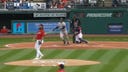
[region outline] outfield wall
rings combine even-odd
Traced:
[[[83,32],[83,33],[92,34],[128,34],[128,10],[124,8],[119,9],[121,8],[116,9],[112,8],[108,9],[101,9],[97,8],[99,9],[73,9],[70,13],[70,18],[71,18],[75,15],[80,18],[81,24],[82,24]]]
[[[52,30],[56,27],[58,23],[57,19],[55,22],[55,20],[51,21],[43,20],[13,20],[11,24],[12,24],[12,32],[11,30],[12,34],[35,34],[37,32],[40,25],[40,24],[44,25],[44,29],[46,33],[51,34],[55,34],[60,32],[59,29],[57,29],[54,31]],[[66,25],[66,28],[69,33],[70,31],[70,23],[67,21],[65,21]]]
[[[14,11],[0,12],[1,13],[0,16],[0,20],[1,18],[0,23],[1,23],[0,26],[0,30],[4,25],[12,31],[11,33],[14,33],[12,29],[13,29],[12,22],[12,21],[16,20],[25,21],[25,22],[27,21],[34,20],[32,21],[36,20],[40,22],[41,21],[55,21],[59,20],[60,17],[66,18],[64,19],[67,20],[70,18],[70,19],[75,15],[80,18],[83,30],[83,33],[92,34],[128,34],[128,9],[126,8],[105,8],[107,9],[103,8],[86,8],[84,9],[74,9],[70,10],[66,11],[68,10],[48,11],[50,10],[46,11],[42,11],[44,10],[38,11]],[[26,31],[22,33],[29,33],[25,30]],[[25,23],[25,27],[26,25],[28,23]],[[61,13],[63,14],[60,14]],[[38,17],[35,17],[36,16]],[[50,17],[47,17],[48,16]]]

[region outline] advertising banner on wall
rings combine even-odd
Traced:
[[[12,22],[12,33],[15,34],[24,34],[25,32],[25,24],[22,20],[21,22]]]
[[[30,34],[35,34],[38,30],[40,24],[43,24],[44,25],[44,29],[46,33],[50,33],[51,34],[55,33],[59,33],[59,30],[52,31],[54,27],[55,28],[57,26],[58,22],[52,21],[54,22],[27,22],[27,33]],[[70,30],[70,27],[69,22],[66,22],[66,27],[69,33]]]
[[[66,17],[67,15],[67,13],[33,13],[33,17]]]
[[[44,25],[44,28],[45,32],[50,34],[59,33],[60,30],[58,29],[54,31],[51,31],[58,25],[58,21],[42,21],[38,20],[40,21],[36,20],[27,20],[29,21],[25,20],[17,20],[19,21],[15,20],[13,21],[12,22],[12,33],[15,34],[35,34],[38,30],[40,24]],[[66,27],[68,32],[70,32],[70,24],[67,20],[66,22]]]
[[[108,28],[109,33],[122,33],[123,31],[123,25],[121,24],[110,24],[109,23]]]

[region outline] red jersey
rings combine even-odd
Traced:
[[[1,32],[2,33],[8,33],[8,29],[1,29],[0,33]]]
[[[60,0],[65,3],[69,0]]]
[[[42,39],[45,35],[45,34],[44,30],[39,30],[36,34],[36,39],[38,40],[42,40]]]
[[[56,72],[65,72],[64,69],[60,69]]]
[[[56,7],[60,8],[64,8],[64,4],[60,4]]]

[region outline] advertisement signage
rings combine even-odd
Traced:
[[[40,24],[43,24],[44,25],[44,29],[46,33],[51,33],[49,34],[55,33],[59,33],[59,30],[52,31],[54,27],[55,28],[57,26],[58,22],[52,21],[54,22],[27,22],[27,33],[31,34],[35,34],[38,30]],[[66,27],[69,33],[70,28],[69,25],[70,27],[69,22],[66,22]]]
[[[33,17],[66,17],[68,15],[65,13],[33,13]]]
[[[25,23],[23,22],[13,22],[12,25],[13,29],[12,27],[12,33],[15,34],[24,34],[25,32]]]
[[[56,31],[51,31],[58,25],[58,21],[40,21],[34,20],[30,21],[29,19],[29,21],[23,20],[17,20],[19,21],[16,20],[14,21],[12,21],[12,34],[35,34],[38,30],[38,29],[41,24],[44,25],[44,29],[46,33],[51,34],[58,33],[61,31],[58,29],[54,30]],[[70,32],[70,24],[67,20],[65,23],[66,23],[66,27],[68,32]]]
[[[87,13],[86,17],[112,17],[112,13]]]
[[[86,17],[92,17],[90,18],[95,17],[122,17],[123,15],[123,13],[121,12],[114,12],[112,13],[88,13],[87,12]]]
[[[123,31],[123,25],[121,24],[109,24],[108,27],[108,31],[111,33],[122,33]]]

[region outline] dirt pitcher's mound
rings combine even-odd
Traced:
[[[20,61],[8,62],[4,64],[8,65],[12,65],[25,66],[56,66],[60,64],[64,64],[66,66],[75,66],[88,65],[98,64],[101,62],[93,61],[80,60],[74,59],[44,59],[42,60],[22,60]]]
[[[92,41],[87,44],[84,43],[80,44],[76,44],[70,43],[70,45],[64,45],[63,42],[44,42],[42,45],[43,48],[53,48],[64,49],[62,48],[67,49],[78,49],[76,48],[83,49],[98,49],[96,48],[101,49],[105,48],[103,49],[119,48],[117,49],[123,48],[127,49],[128,47],[128,42],[112,42],[108,41],[104,42],[105,41]],[[35,42],[23,42],[25,43],[21,43],[9,44],[5,46],[11,48],[16,48],[20,49],[25,48],[33,48],[35,44],[33,43]]]

